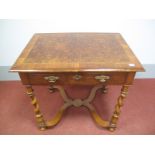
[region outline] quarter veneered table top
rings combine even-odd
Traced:
[[[120,34],[118,33],[39,33],[34,35],[21,54],[14,65],[12,66],[11,71],[24,72],[59,72],[94,71],[144,71],[142,66]]]

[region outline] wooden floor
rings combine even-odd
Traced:
[[[0,82],[0,134],[64,134],[102,134],[100,135],[109,134],[155,134],[155,79],[138,79],[134,81],[134,85],[130,87],[128,96],[123,107],[117,130],[112,133],[108,131],[97,126],[93,121],[87,109],[83,107],[77,108],[73,107],[67,110],[62,120],[58,125],[51,129],[44,131],[39,131],[36,126],[33,113],[33,108],[30,102],[29,97],[24,93],[25,89],[22,84],[18,81]],[[35,88],[37,96],[40,102],[40,106],[44,115],[46,119],[52,118],[62,104],[62,100],[58,92],[50,94],[46,86],[37,86]],[[114,105],[118,96],[120,91],[120,87],[116,86],[110,86],[107,94],[104,95],[99,91],[93,103],[100,114],[104,119],[109,119],[113,111]],[[88,95],[90,87],[67,87],[68,95],[77,98],[84,98]]]

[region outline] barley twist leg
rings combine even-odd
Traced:
[[[117,104],[115,105],[115,109],[111,119],[110,124],[109,130],[112,131],[114,131],[116,128],[117,122],[119,118],[119,116],[121,112],[121,108],[123,105],[123,100],[126,98],[128,91],[129,86],[127,85],[123,85],[121,91],[121,93],[117,100]]]
[[[40,129],[41,130],[45,130],[46,128],[46,124],[42,114],[41,113],[40,108],[39,110],[39,105],[33,92],[32,86],[31,85],[27,85],[26,87],[27,91],[27,95],[31,98],[31,102],[34,107],[35,116],[38,126]]]

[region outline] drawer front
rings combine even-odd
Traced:
[[[101,73],[85,73],[81,72],[83,73],[27,73],[29,83],[34,85],[38,85],[38,84],[42,85],[46,85],[50,83],[52,84],[63,85],[89,85],[104,84],[111,84],[115,85],[124,84],[126,80],[128,73],[124,72],[115,72],[107,73],[109,72]]]

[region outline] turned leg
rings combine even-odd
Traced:
[[[50,85],[49,88],[48,88],[50,93],[54,93],[55,91],[54,87],[52,86],[54,85]]]
[[[104,94],[106,94],[108,90],[107,86],[103,86],[103,88],[101,88],[101,92]]]
[[[27,95],[30,96],[32,104],[33,104],[34,108],[35,116],[38,126],[40,129],[41,130],[45,130],[46,128],[46,124],[44,120],[43,115],[42,116],[41,112],[39,108],[39,105],[33,92],[32,86],[31,85],[27,85],[26,87],[27,91]]]
[[[121,91],[121,93],[117,100],[117,104],[115,105],[115,109],[111,119],[110,124],[109,130],[112,131],[114,131],[116,128],[117,122],[119,118],[119,116],[121,112],[121,107],[123,106],[123,102],[124,98],[126,98],[128,91],[129,86],[127,85],[123,85]]]

